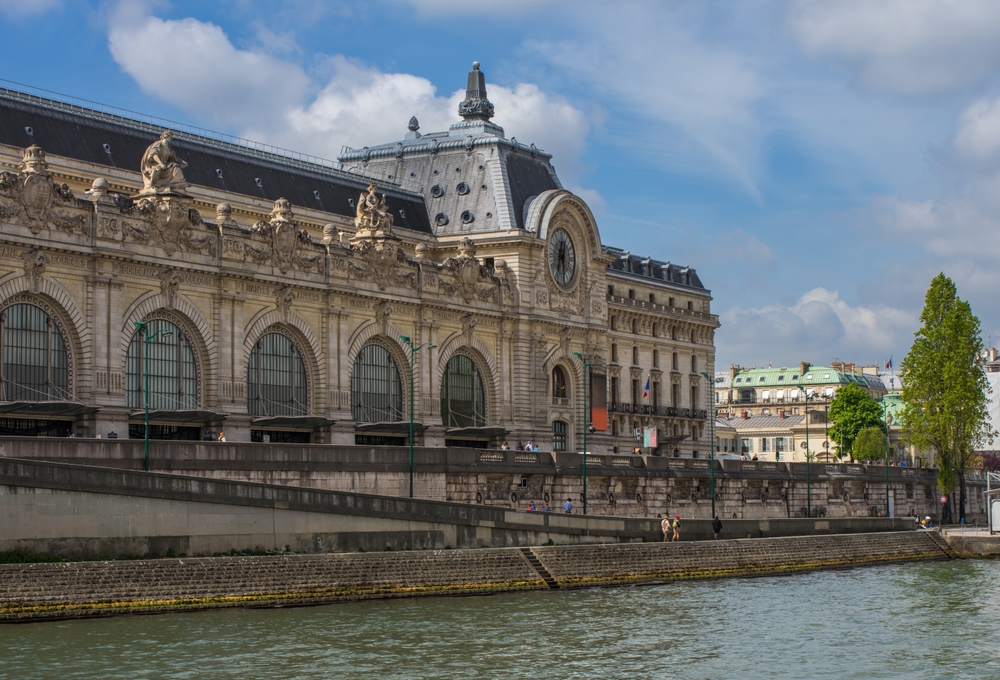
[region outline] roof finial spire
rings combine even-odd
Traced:
[[[494,106],[487,98],[484,74],[480,70],[480,65],[478,61],[474,61],[468,79],[466,98],[460,103],[458,111],[460,116],[467,121],[479,120],[487,121],[494,116]]]

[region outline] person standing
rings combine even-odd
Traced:
[[[716,515],[712,522],[712,526],[714,533],[714,537],[716,540],[719,539],[721,531],[723,527],[722,523],[718,515]]]
[[[572,508],[571,499],[567,498],[563,506],[564,513],[570,513],[572,512]]]
[[[673,521],[672,526],[673,534],[672,541],[680,541],[680,527],[681,529],[680,515],[676,515]]]
[[[661,529],[663,536],[663,542],[670,542],[672,533],[671,527],[671,523],[668,515],[664,514],[664,515],[661,521]]]

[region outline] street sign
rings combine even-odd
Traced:
[[[943,504],[947,503],[948,499],[948,497],[946,496],[941,496],[940,499],[940,503]]]

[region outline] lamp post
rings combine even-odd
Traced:
[[[811,458],[809,448],[809,422],[808,407],[810,396],[808,392],[808,388],[804,388],[805,404],[804,410],[806,427],[806,462],[807,466],[806,470],[807,474],[807,517],[811,518]]]
[[[583,498],[582,502],[583,514],[587,515],[587,445],[588,421],[589,411],[587,397],[587,389],[589,373],[589,369],[594,366],[604,366],[604,364],[594,364],[588,363],[582,353],[578,352],[572,353],[583,363],[584,373],[583,399],[584,403],[583,442],[582,476],[583,486]]]
[[[437,346],[433,343],[424,343],[418,346],[414,346],[410,336],[401,335],[400,338],[411,350],[409,358],[410,367],[409,386],[409,435],[408,439],[409,447],[409,497],[413,499],[414,493],[414,412],[413,406],[414,402],[414,369],[416,352],[423,348],[432,349]]]
[[[714,402],[715,398],[714,385],[717,382],[722,382],[723,378],[716,379],[703,371],[699,373],[709,382],[710,422],[710,457],[711,479],[712,518],[716,518],[715,489],[715,460],[714,455],[715,451],[714,428]]]
[[[144,458],[144,471],[149,471],[149,410],[150,406],[149,391],[149,342],[158,336],[163,337],[169,336],[173,333],[168,330],[160,330],[151,334],[147,333],[147,322],[137,322],[133,322],[138,331],[143,332],[144,342],[144,387],[143,391],[144,399],[144,409],[145,413],[144,420],[145,425]]]

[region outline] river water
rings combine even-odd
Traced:
[[[343,604],[319,607],[259,610],[232,609],[189,613],[0,626],[0,678],[323,678],[327,677],[410,678],[480,677],[485,678],[1000,678],[1000,560],[960,560],[813,573],[790,576],[675,583],[661,586],[522,593],[484,597],[430,598]]]

